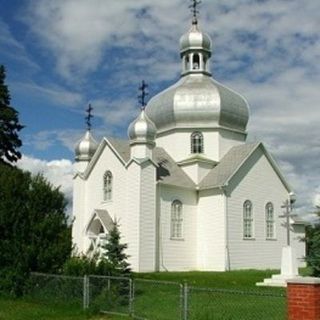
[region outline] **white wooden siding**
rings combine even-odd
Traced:
[[[231,194],[227,199],[228,217],[228,227],[229,243],[230,263],[231,269],[258,268],[262,269],[271,268],[279,268],[281,264],[281,255],[282,247],[286,245],[286,231],[283,225],[284,219],[279,217],[282,213],[281,205],[288,197],[288,193],[278,176],[261,150],[257,149],[245,164],[238,172],[232,180],[228,189]],[[254,222],[253,229],[254,239],[243,240],[243,203],[247,200],[251,200],[253,207],[253,212]],[[268,202],[272,202],[274,206],[276,240],[266,240],[265,206]]]
[[[224,271],[226,268],[225,262],[226,258],[225,253],[225,211],[224,213],[225,204],[224,195],[218,190],[206,190],[200,192],[198,208],[197,229],[197,233],[198,237],[197,246],[198,269],[208,271]]]
[[[197,268],[197,196],[195,191],[193,191],[161,185],[159,189],[160,197],[160,231],[159,240],[160,270],[179,271],[196,270]],[[183,205],[183,239],[176,240],[172,240],[170,231],[171,221],[171,204],[175,199],[180,200]]]
[[[140,190],[140,237],[139,241],[140,243],[139,258],[140,262],[139,269],[140,272],[146,272],[155,271],[156,265],[156,218],[156,169],[152,162],[147,162],[142,165],[141,171]]]

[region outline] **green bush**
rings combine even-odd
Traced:
[[[90,257],[82,255],[84,256],[74,256],[68,259],[65,263],[63,267],[63,274],[68,275],[74,276],[95,275],[105,275],[107,276],[112,274],[111,265],[105,260],[99,260],[96,256]]]

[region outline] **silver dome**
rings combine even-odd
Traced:
[[[98,148],[98,144],[95,140],[91,134],[92,133],[88,130],[85,134],[83,138],[78,141],[75,148],[75,152],[76,158],[75,156],[76,161],[90,161],[93,155],[97,149]]]
[[[152,98],[149,102],[146,108],[146,114],[155,124],[159,133],[165,131],[175,128],[215,128],[224,127],[236,131],[245,132],[249,117],[249,109],[248,104],[242,96],[222,85],[209,76],[201,73],[199,74],[191,74],[184,76],[175,84]]]
[[[211,41],[210,36],[200,31],[197,24],[193,24],[190,30],[180,38],[180,49],[181,55],[185,52],[189,50],[203,50],[209,53],[209,57],[211,54]]]
[[[155,144],[154,143],[157,131],[157,129],[154,123],[149,119],[144,110],[141,110],[141,112],[138,117],[137,119],[136,119],[129,125],[128,130],[128,135],[130,140],[130,144],[139,143]]]

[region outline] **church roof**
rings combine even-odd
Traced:
[[[189,177],[175,162],[168,154],[164,149],[159,147],[155,147],[152,160],[158,165],[157,172],[157,180],[164,184],[181,187],[190,188],[196,188],[195,183]],[[108,140],[126,163],[130,160],[130,148],[129,141],[125,140],[118,139],[112,138],[108,138]]]
[[[96,217],[98,218],[103,226],[107,231],[111,231],[113,229],[114,225],[114,223],[108,212],[105,210],[99,209],[95,209],[87,226],[85,230],[87,232],[90,227],[91,224]]]
[[[208,189],[221,187],[226,186],[231,178],[237,173],[240,168],[257,148],[261,147],[263,152],[269,161],[273,168],[288,191],[293,191],[285,179],[277,165],[272,157],[265,148],[263,144],[260,141],[259,143],[245,144],[231,148],[229,151],[221,160],[202,180],[199,185],[199,189]]]
[[[196,188],[196,184],[192,180],[176,163],[168,154],[163,148],[156,147],[154,150],[154,161],[158,164],[157,173],[157,180],[165,184],[175,186],[189,188]]]
[[[130,159],[130,147],[129,142],[130,141],[121,139],[108,137],[108,140],[116,150],[123,160],[124,162],[128,162]]]
[[[251,153],[258,145],[258,143],[253,144],[246,144],[234,147],[230,149],[230,150],[221,160],[203,179],[199,184],[199,188],[202,189],[212,188],[224,186],[227,182],[237,171],[239,167],[246,159]]]

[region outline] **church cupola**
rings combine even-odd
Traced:
[[[77,143],[75,147],[75,158],[76,164],[77,162],[76,168],[78,171],[83,172],[87,166],[98,147],[98,144],[93,137],[91,133],[91,120],[93,116],[91,112],[92,112],[93,109],[89,103],[88,109],[86,110],[87,114],[86,118],[85,116],[87,126],[87,130],[85,134]]]
[[[90,161],[93,155],[97,149],[98,148],[98,144],[93,137],[90,131],[88,129],[82,139],[80,139],[76,145],[75,150],[75,160],[78,161]]]
[[[129,125],[128,130],[128,136],[130,141],[131,151],[131,156],[138,158],[151,157],[153,149],[155,145],[155,141],[157,130],[155,125],[148,117],[145,112],[145,99],[147,95],[146,90],[147,86],[143,80],[141,87],[139,88],[141,91],[141,95],[139,96],[141,104],[141,111],[138,117]]]
[[[154,145],[155,143],[156,132],[156,128],[154,124],[148,117],[146,114],[144,109],[142,109],[139,115],[129,126],[128,130],[128,134],[130,141],[130,145],[137,144],[143,144]]]
[[[198,13],[197,6],[199,2],[194,0],[192,6],[191,4],[193,15],[192,26],[190,30],[180,38],[180,53],[182,61],[182,76],[187,74],[198,73],[204,73],[210,75],[209,68],[209,60],[211,56],[211,41],[210,37],[199,29],[197,15]]]

